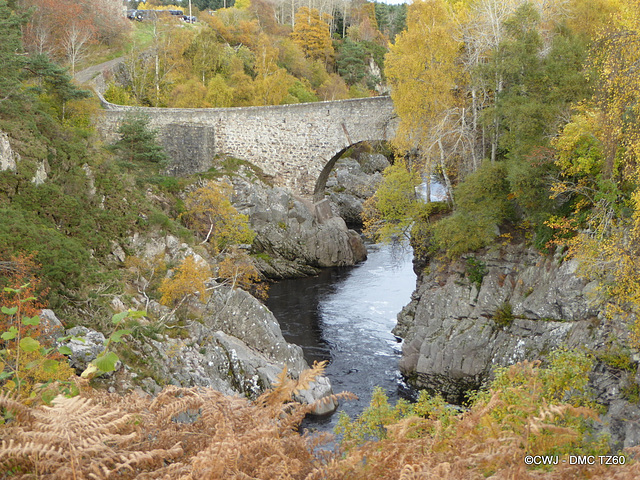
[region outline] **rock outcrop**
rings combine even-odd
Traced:
[[[362,215],[364,201],[373,195],[382,180],[382,171],[389,166],[388,160],[382,154],[374,154],[364,153],[359,155],[357,159],[347,158],[338,160],[327,181],[326,190],[327,197],[335,206],[335,213],[346,221],[349,226],[362,226]]]
[[[10,144],[8,135],[4,132],[0,132],[0,171],[8,170],[13,171],[17,171],[17,162],[20,158],[18,154],[12,149]]]
[[[241,177],[233,177],[234,195],[233,202],[238,211],[249,216],[251,226],[257,235],[253,245],[253,250],[260,253],[255,258],[258,267],[267,277],[277,279],[312,275],[318,272],[317,268],[336,266],[349,266],[366,259],[366,249],[358,233],[348,228],[342,218],[330,215],[323,216],[316,213],[316,207],[308,201],[295,197],[282,188],[270,187],[259,182],[252,182]]]
[[[142,324],[135,336],[127,339],[125,373],[117,376],[118,388],[129,389],[137,386],[150,393],[156,393],[164,384],[211,387],[226,394],[241,394],[253,399],[272,386],[285,366],[290,375],[297,377],[307,366],[300,347],[286,342],[275,318],[267,308],[245,291],[220,285],[205,304],[193,299],[186,307],[190,320],[177,319],[168,309],[154,302],[149,303],[149,313],[167,326],[164,334],[145,334],[153,329],[151,324]],[[66,331],[67,336],[75,336],[62,343],[72,350],[71,363],[80,373],[104,350],[105,338],[103,334],[84,327],[75,327]],[[300,399],[310,403],[332,395],[331,385],[325,377],[320,377],[307,391],[301,392]],[[323,414],[336,409],[338,405],[332,401],[319,402],[316,414]]]
[[[182,306],[178,315],[142,294],[133,298],[134,308],[148,310],[157,323],[164,325],[166,333],[128,342],[132,348],[132,368],[138,377],[135,382],[151,393],[167,383],[185,386],[208,386],[225,393],[239,393],[253,398],[271,386],[284,367],[296,378],[307,366],[300,347],[286,342],[275,317],[262,303],[245,291],[211,283],[212,291],[205,304],[192,298]],[[117,259],[124,251],[148,262],[162,261],[175,264],[190,255],[198,262],[211,261],[202,247],[192,247],[173,236],[160,233],[154,236],[134,235],[124,249],[113,247],[113,257]],[[300,398],[314,401],[332,394],[328,380],[321,378]],[[318,406],[318,415],[334,410],[338,406],[333,402],[324,402]],[[151,280],[140,277],[135,286],[143,293]],[[153,325],[143,325],[140,331],[152,330]]]
[[[442,394],[449,402],[460,403],[467,392],[487,384],[495,367],[506,366],[525,360],[544,359],[549,352],[560,347],[585,349],[590,352],[611,351],[613,338],[623,346],[628,334],[625,323],[607,321],[603,314],[604,302],[595,282],[587,282],[576,275],[577,263],[542,255],[534,250],[516,246],[505,246],[451,262],[430,261],[420,277],[411,301],[398,316],[398,324],[393,333],[404,339],[400,369],[413,385]],[[635,372],[623,374],[615,367],[598,360],[590,381],[598,402],[627,418],[640,418],[640,410],[622,394],[636,383]],[[626,424],[617,413],[606,416],[601,428],[610,433],[614,445],[623,446],[640,435],[640,423]]]

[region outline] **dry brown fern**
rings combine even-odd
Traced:
[[[161,464],[166,459],[174,458],[182,453],[178,445],[172,449],[142,452],[130,448],[139,438],[134,417],[117,408],[107,408],[90,399],[81,397],[67,398],[59,395],[51,405],[31,409],[29,417],[24,419],[17,418],[2,429],[3,447],[0,453],[0,465],[17,478],[37,473],[38,478],[62,479],[109,478],[117,472],[119,478],[133,478],[137,468]]]
[[[146,480],[157,479],[304,479],[326,466],[328,461],[315,455],[314,450],[323,439],[298,434],[297,428],[304,415],[313,409],[315,405],[303,405],[292,401],[292,395],[308,386],[310,382],[322,373],[323,365],[317,365],[297,379],[289,379],[284,372],[275,388],[253,403],[244,398],[225,396],[212,389],[167,387],[155,398],[133,395],[121,396],[91,389],[84,383],[79,384],[81,396],[73,398],[57,397],[51,407],[28,408],[10,397],[0,395],[0,407],[13,412],[15,418],[0,428],[0,468],[4,468],[6,479],[105,479],[109,478]],[[331,400],[353,396],[345,393],[333,396]]]

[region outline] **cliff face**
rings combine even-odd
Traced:
[[[506,246],[450,262],[431,259],[421,276],[411,301],[398,316],[398,324],[393,333],[404,339],[400,369],[413,385],[440,393],[450,402],[459,403],[464,400],[466,392],[480,387],[490,380],[493,369],[526,360],[543,359],[551,351],[560,347],[583,348],[595,354],[597,364],[590,379],[597,401],[612,411],[621,411],[624,415],[608,413],[602,428],[611,434],[614,444],[625,445],[638,439],[638,427],[626,421],[630,418],[640,418],[637,406],[630,403],[623,393],[637,383],[637,372],[627,370],[623,372],[600,360],[599,352],[609,352],[626,348],[627,328],[623,322],[607,321],[603,314],[604,302],[595,282],[587,282],[576,275],[577,263],[543,255],[533,250],[518,246]]]

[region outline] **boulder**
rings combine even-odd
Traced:
[[[361,153],[358,158],[362,171],[367,174],[373,174],[377,172],[382,173],[386,168],[390,166],[390,162],[385,156],[381,154],[369,153]]]
[[[98,355],[104,351],[106,342],[105,336],[101,333],[83,326],[76,326],[66,331],[67,336],[77,337],[75,338],[70,338],[59,345],[69,347],[72,353],[69,357],[70,365],[80,372],[85,370],[91,361],[95,359]]]
[[[374,195],[382,179],[381,171],[389,165],[388,160],[381,154],[361,154],[358,161],[351,158],[340,159],[327,181],[326,190],[327,196],[335,206],[335,213],[346,221],[348,225],[360,226],[362,222],[361,214],[362,214],[364,201]]]
[[[366,258],[366,248],[357,232],[350,230],[341,218],[324,216],[319,219],[315,213],[316,206],[304,200],[295,197],[281,188],[271,187],[239,177],[233,177],[234,191],[233,203],[240,213],[248,215],[251,226],[256,233],[253,250],[261,253],[256,265],[269,278],[278,278],[293,277],[317,273],[316,268],[354,265]]]
[[[333,397],[333,392],[332,387],[328,378],[323,376],[318,378],[316,381],[310,382],[308,389],[302,390],[293,397],[301,403],[315,404],[312,414],[319,416],[330,414],[338,408],[338,403]]]

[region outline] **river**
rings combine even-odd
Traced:
[[[302,346],[307,362],[325,360],[329,361],[326,372],[335,393],[346,390],[356,394],[360,399],[342,403],[338,411],[343,410],[354,419],[370,402],[372,390],[376,386],[382,387],[393,403],[407,389],[397,367],[402,346],[390,332],[396,324],[396,315],[408,302],[415,287],[416,277],[412,268],[412,253],[409,247],[385,245],[368,245],[368,259],[355,267],[326,269],[317,277],[281,281],[271,286],[267,305],[279,321],[285,340]],[[325,417],[311,417],[302,426],[329,431],[337,424],[338,414]]]

